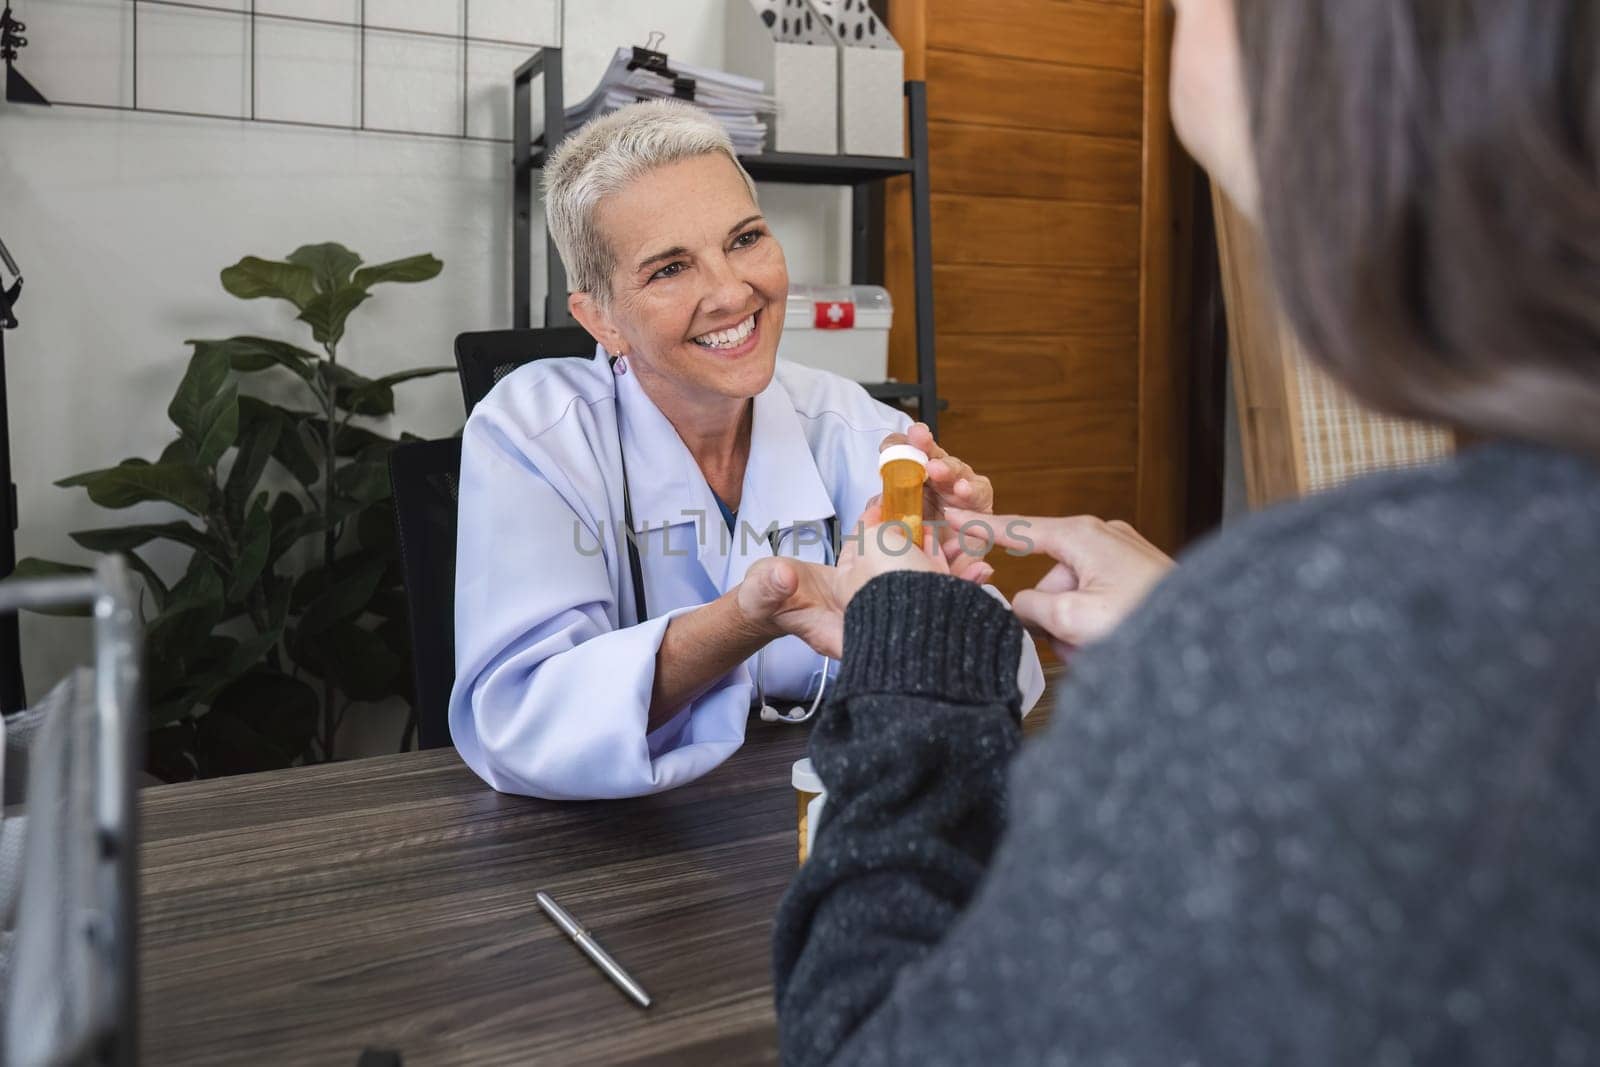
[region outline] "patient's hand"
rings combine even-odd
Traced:
[[[985,515],[955,511],[951,521],[987,525],[996,546],[1025,555],[1044,554],[1058,561],[1034,589],[1018,592],[1012,601],[1016,614],[1031,630],[1048,638],[1063,659],[1073,650],[1109,634],[1174,566],[1174,562],[1126,523],[1083,516],[1064,518],[1029,518]]]
[[[841,552],[837,568],[837,598],[845,607],[862,587],[878,576],[898,571],[913,571],[949,575],[951,570],[935,540],[931,529],[924,529],[924,545],[919,548],[910,543],[907,526],[897,522],[881,524],[881,514],[871,507],[863,518],[864,528],[860,539],[849,542]],[[992,575],[992,568],[981,564],[986,575]]]

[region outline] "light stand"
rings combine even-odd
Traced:
[[[18,325],[13,310],[21,291],[23,280],[19,270],[4,244],[0,240],[0,261],[15,279],[7,289],[0,275],[0,580],[10,576],[16,567],[15,533],[18,526],[17,507],[17,490],[12,480],[6,387],[4,341],[6,333]],[[26,707],[20,656],[19,624],[15,613],[2,613],[0,617],[0,711],[8,714]]]

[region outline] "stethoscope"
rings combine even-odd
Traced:
[[[625,452],[621,437],[622,416],[620,402],[620,388],[615,381],[618,375],[617,364],[621,356],[613,355],[608,358],[614,378],[614,408],[618,433],[618,451],[622,477],[622,491],[626,534],[623,539],[627,546],[636,625],[650,618],[644,588],[641,557],[633,534],[634,526]],[[757,651],[756,687],[760,703],[759,716],[763,722],[773,723],[802,724],[813,718],[821,706],[827,687],[831,657],[822,656],[822,669],[817,692],[808,709],[796,704],[786,713],[781,713],[768,701],[764,683],[765,649]],[[825,560],[830,566],[835,563],[836,518],[829,518],[824,548]],[[774,557],[779,554],[781,535],[776,529],[768,535]]]

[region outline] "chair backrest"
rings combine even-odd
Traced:
[[[514,329],[465,333],[458,335],[454,346],[466,412],[470,415],[476,404],[505,376],[527,362],[540,358],[570,356],[593,356],[597,342],[581,326],[539,329]]]
[[[1214,192],[1219,252],[1230,328],[1230,351],[1249,499],[1253,508],[1326,490],[1372,471],[1424,465],[1446,458],[1454,451],[1454,437],[1443,428],[1398,419],[1366,408],[1311,361],[1282,312],[1266,263],[1263,241],[1251,222],[1221,196]]]
[[[403,575],[406,588],[413,655],[416,715],[419,748],[449,747],[448,706],[454,675],[454,591],[461,440],[453,439],[405,442],[390,450],[389,462]]]

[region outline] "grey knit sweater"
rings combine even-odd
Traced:
[[[1047,732],[1019,758],[1015,669],[1020,632],[1013,617],[978,589],[950,579],[900,573],[871,582],[849,606],[841,683],[813,733],[812,757],[831,794],[815,850],[780,908],[775,957],[782,1049],[787,1063],[1190,1065],[1600,1065],[1600,469],[1567,455],[1496,444],[1432,470],[1383,477],[1257,518],[1195,552],[1113,636],[1081,654]]]

